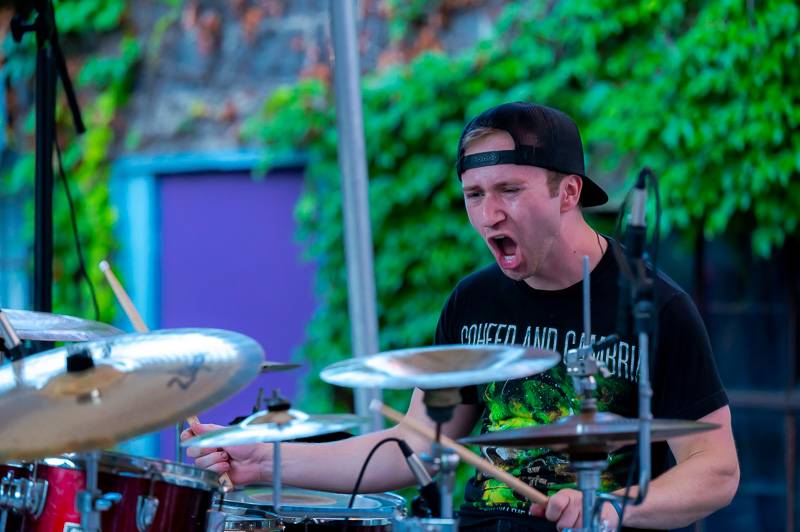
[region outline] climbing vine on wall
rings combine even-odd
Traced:
[[[665,229],[714,236],[726,231],[745,231],[756,254],[766,256],[797,234],[800,161],[800,71],[796,66],[800,45],[800,8],[791,0],[752,3],[722,0],[684,1],[562,0],[555,2],[514,2],[499,16],[493,35],[457,58],[433,51],[367,76],[363,81],[364,125],[367,142],[381,349],[431,344],[440,306],[459,277],[492,259],[467,224],[453,167],[455,143],[465,119],[495,104],[510,100],[530,100],[557,106],[575,117],[583,133],[590,173],[607,182],[623,181],[647,163],[661,176]],[[351,356],[334,107],[331,88],[325,80],[307,79],[274,92],[248,127],[251,136],[263,143],[268,157],[285,150],[303,149],[310,154],[305,191],[296,210],[308,252],[318,264],[316,286],[320,303],[300,357],[312,363],[305,397],[309,408],[325,409],[334,398],[342,407],[348,396],[323,385],[315,377],[326,364]],[[418,2],[407,9],[425,9]],[[408,20],[420,20],[415,10]]]

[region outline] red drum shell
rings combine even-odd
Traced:
[[[154,519],[148,530],[154,532],[184,531],[189,532],[205,532],[207,515],[214,494],[218,486],[203,477],[206,471],[202,471],[191,485],[180,485],[181,481],[166,476],[161,480],[150,480],[150,474],[135,466],[143,463],[155,466],[156,470],[170,464],[184,471],[195,469],[191,466],[141,458],[126,459],[125,455],[114,453],[101,453],[97,485],[103,493],[119,493],[123,498],[108,510],[101,513],[102,530],[121,532],[139,532],[136,523],[138,496],[149,496],[152,486],[152,494],[159,502]],[[69,524],[80,525],[80,515],[75,506],[75,499],[79,491],[85,488],[85,473],[81,464],[65,460],[65,464],[57,465],[40,462],[36,465],[36,477],[49,482],[44,512],[37,518],[27,515],[23,532],[49,532],[66,530]]]

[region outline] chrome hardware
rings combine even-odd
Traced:
[[[140,495],[137,499],[136,514],[136,525],[139,532],[146,532],[154,521],[159,504],[158,498],[151,496],[144,496]]]

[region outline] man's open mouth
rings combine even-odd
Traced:
[[[496,255],[497,259],[502,267],[513,268],[519,263],[518,246],[515,240],[507,236],[502,235],[500,236],[491,237],[489,240],[491,246]]]

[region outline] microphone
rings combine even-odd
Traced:
[[[437,517],[441,515],[441,501],[440,492],[436,483],[431,477],[421,460],[404,440],[399,440],[399,445],[407,463],[420,488],[420,494],[427,506],[433,516]]]
[[[646,222],[645,215],[647,194],[645,177],[653,172],[646,166],[640,172],[631,193],[631,213],[624,239],[625,245],[624,252],[620,252],[615,249],[615,256],[620,267],[618,284],[617,332],[622,338],[633,334],[631,321],[632,307],[632,285],[638,272],[638,266],[644,255],[646,236]]]
[[[629,258],[635,261],[642,258],[644,253],[646,233],[645,211],[647,195],[645,183],[645,177],[651,172],[649,168],[645,167],[640,172],[632,192],[632,202],[630,222],[627,229],[626,242]]]

